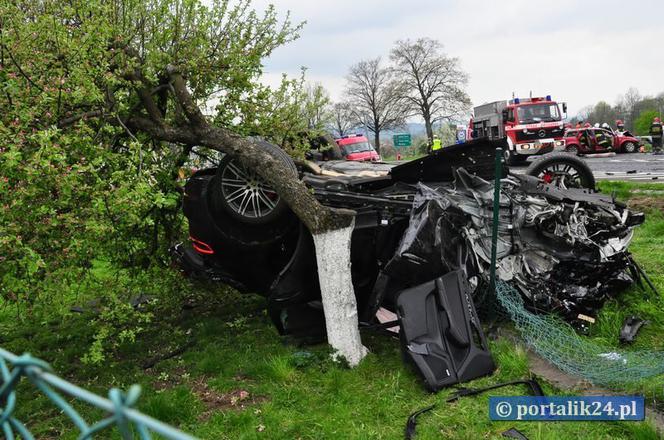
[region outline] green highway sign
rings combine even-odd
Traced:
[[[411,146],[411,136],[408,132],[404,134],[397,134],[393,136],[393,143],[395,147],[407,147]]]

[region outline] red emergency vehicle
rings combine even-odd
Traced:
[[[364,135],[358,134],[354,134],[352,135],[348,135],[335,140],[341,151],[342,156],[347,160],[352,161],[379,161],[380,157]]]
[[[618,153],[633,153],[637,152],[640,144],[639,140],[626,131],[618,132],[602,128],[593,128],[571,129],[567,130],[565,135],[566,151],[571,153],[584,154],[601,153],[609,151],[614,151]],[[603,138],[606,140],[603,144],[597,140]]]
[[[521,99],[515,98],[509,101],[498,101],[481,105],[474,108],[474,116],[470,122],[470,130],[473,138],[479,138],[486,137],[492,139],[506,138],[509,147],[505,154],[506,161],[511,165],[526,160],[528,156],[543,154],[556,150],[564,150],[565,144],[564,137],[565,127],[559,105],[548,96]],[[563,113],[566,113],[566,104],[562,103]]]

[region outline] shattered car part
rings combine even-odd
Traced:
[[[484,388],[459,388],[449,397],[444,402],[449,403],[454,402],[462,397],[478,395],[488,391],[514,385],[526,385],[529,391],[531,396],[545,396],[545,393],[539,383],[534,379],[527,379],[521,380],[495,384]],[[432,410],[437,405],[433,404],[417,411],[410,415],[407,421],[405,431],[405,436],[406,440],[411,440],[416,434],[417,419],[420,415]]]
[[[624,319],[620,332],[619,341],[624,344],[633,342],[635,338],[642,326],[648,324],[649,321],[640,318],[636,316],[630,316]]]
[[[415,367],[424,380],[427,388],[431,391],[437,391],[442,388],[492,373],[495,367],[472,301],[471,292],[464,275],[462,271],[454,271],[432,281],[402,291],[397,298],[397,313],[401,329],[400,334],[402,353]]]
[[[588,327],[584,316],[593,317],[606,300],[633,284],[627,247],[632,237],[633,227],[643,222],[644,217],[607,197],[584,189],[562,189],[547,185],[530,176],[511,176],[502,180],[497,248],[497,274],[499,279],[510,282],[520,290],[533,310],[555,312],[580,329]],[[458,168],[454,185],[443,184],[435,186],[419,183],[409,226],[394,258],[385,269],[398,277],[400,270],[412,276],[450,270],[455,264],[465,269],[469,277],[476,274],[488,281],[490,263],[493,187],[491,183]]]
[[[501,434],[502,437],[511,438],[519,440],[528,440],[528,438],[521,432],[515,428],[510,428],[510,429],[503,432]]]

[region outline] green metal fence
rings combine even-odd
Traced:
[[[193,437],[150,417],[132,408],[136,403],[140,394],[140,386],[132,385],[126,393],[114,388],[110,390],[108,400],[75,385],[53,374],[50,366],[45,362],[28,354],[19,356],[0,348],[0,374],[2,378],[0,389],[0,425],[5,439],[14,440],[17,435],[26,440],[33,440],[34,437],[24,423],[20,421],[13,415],[17,405],[16,386],[23,377],[27,378],[38,390],[52,401],[69,418],[80,432],[79,440],[90,439],[104,431],[116,428],[123,439],[152,439],[151,433],[158,434],[166,439],[181,440],[195,440]],[[63,394],[71,396],[78,400],[108,412],[109,416],[91,425],[64,399]]]

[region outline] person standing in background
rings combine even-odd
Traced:
[[[436,135],[434,135],[434,136],[431,148],[432,152],[435,152],[442,149],[442,142],[440,138]]]
[[[655,117],[650,127],[649,133],[652,139],[653,155],[662,155],[662,138],[663,132],[662,125],[661,121],[659,117]]]

